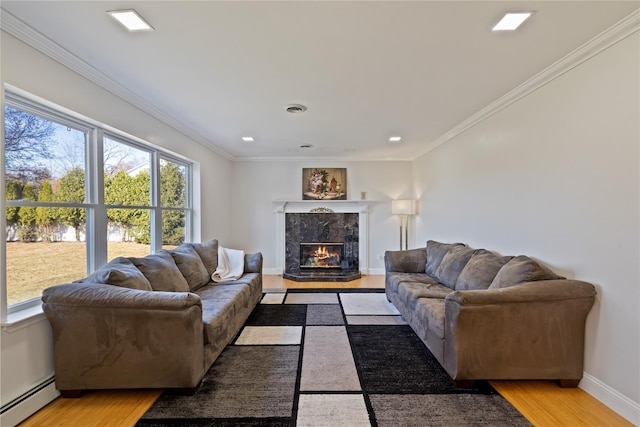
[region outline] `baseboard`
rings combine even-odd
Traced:
[[[385,269],[383,268],[370,268],[367,274],[370,275],[385,275]]]
[[[60,395],[59,391],[55,387],[54,378],[52,377],[21,396],[8,403],[2,407],[0,415],[0,425],[9,427],[17,425],[41,409]]]
[[[640,426],[640,403],[633,401],[589,374],[584,373],[581,381],[579,387],[585,391],[636,426]]]

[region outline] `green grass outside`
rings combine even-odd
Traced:
[[[48,287],[71,282],[86,276],[86,244],[82,242],[29,243],[17,242],[6,242],[7,261],[7,297],[9,306],[20,302],[39,297],[44,289]],[[119,256],[128,256],[141,257],[150,254],[150,246],[131,242],[108,242],[108,258],[112,259]]]

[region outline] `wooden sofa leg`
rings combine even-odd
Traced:
[[[561,388],[575,388],[579,385],[580,379],[559,379],[559,384]]]
[[[203,381],[201,379],[196,386],[189,388],[177,388],[166,390],[169,391],[171,394],[187,396],[192,396],[199,390],[201,386]]]
[[[80,398],[82,394],[82,390],[59,390],[62,397],[65,398]]]

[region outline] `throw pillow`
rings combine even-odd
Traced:
[[[73,283],[91,283],[108,284],[121,287],[139,290],[144,290],[151,291],[152,287],[147,279],[143,274],[129,259],[121,257],[117,257],[87,277]]]
[[[474,251],[473,249],[465,246],[455,246],[446,253],[436,271],[435,278],[442,284],[452,289],[455,289],[456,282],[461,272],[471,257]]]
[[[460,274],[456,282],[455,290],[464,290],[487,289],[491,284],[500,269],[514,257],[512,256],[500,256],[494,253],[484,249],[477,249],[472,255]]]
[[[205,285],[209,282],[209,275],[200,257],[191,244],[183,244],[172,250],[169,251],[175,262],[178,268],[186,280],[191,291],[196,290]]]
[[[435,278],[436,272],[443,258],[448,251],[454,247],[459,246],[465,246],[461,243],[456,243],[450,244],[437,242],[432,240],[428,240],[426,245],[427,259],[426,263],[425,272],[430,276]]]
[[[183,292],[189,292],[189,285],[176,265],[170,253],[164,249],[159,252],[142,258],[129,258],[133,263],[144,275],[149,281],[153,290],[158,291]]]
[[[489,287],[491,289],[505,288],[526,282],[543,280],[564,279],[564,277],[557,275],[547,268],[541,265],[532,259],[526,256],[520,255],[512,259],[500,269]]]
[[[216,269],[218,265],[218,240],[214,239],[203,243],[189,243],[193,247],[200,257],[208,273],[208,276],[211,276]]]

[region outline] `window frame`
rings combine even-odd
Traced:
[[[160,207],[160,158],[186,167],[185,199],[186,208],[171,208],[185,211],[185,242],[193,241],[193,171],[194,161],[91,119],[35,96],[6,85],[3,92],[2,113],[2,136],[5,130],[5,107],[13,108],[85,132],[85,203],[44,202],[30,201],[7,201],[5,192],[6,180],[4,143],[0,152],[0,159],[2,163],[3,183],[1,191],[2,199],[2,224],[6,231],[6,208],[23,206],[48,207],[84,208],[86,213],[85,233],[86,255],[86,274],[89,275],[107,262],[108,223],[106,210],[118,206],[106,205],[104,199],[104,142],[107,138],[150,153],[150,204],[139,208],[150,209],[150,235],[151,239],[150,252],[154,253],[162,249],[162,210],[167,208]],[[3,257],[0,266],[4,279],[1,284],[0,296],[2,300],[0,307],[2,325],[8,324],[9,318],[18,313],[32,310],[41,304],[40,296],[8,306],[7,292],[6,233],[2,250]]]

